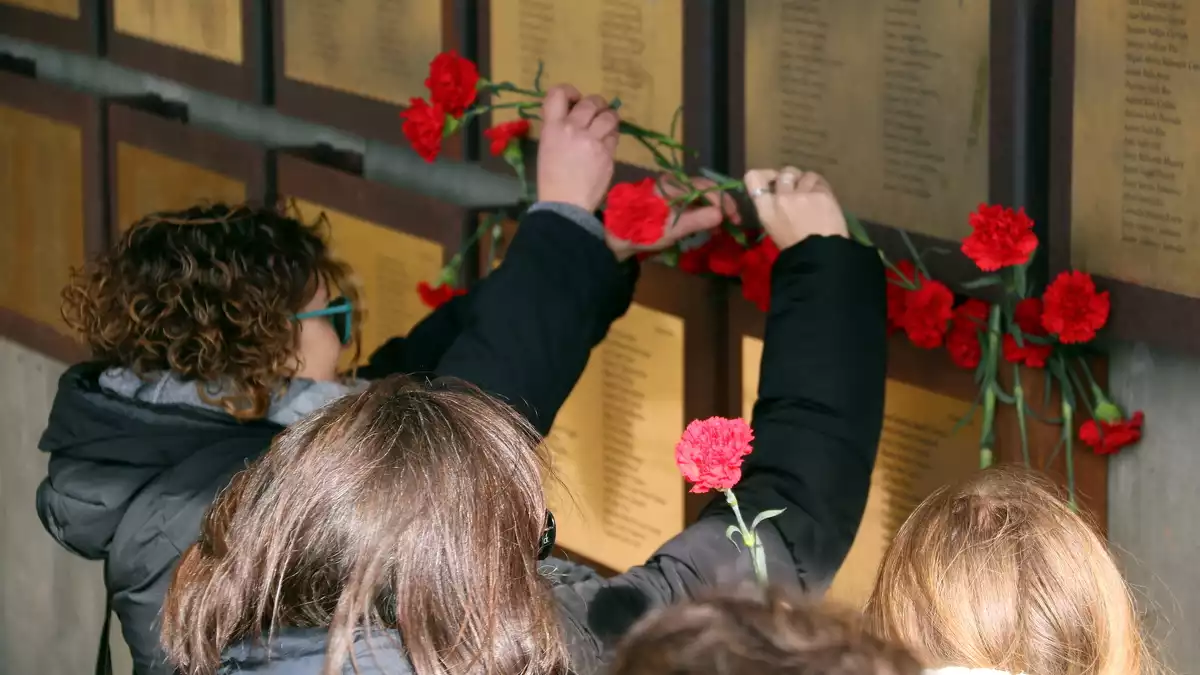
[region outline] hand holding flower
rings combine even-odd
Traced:
[[[617,113],[599,96],[582,97],[574,87],[563,85],[552,88],[547,94],[542,107],[543,121],[538,148],[537,171],[537,195],[539,200],[571,204],[592,213],[599,207],[611,182],[614,169],[614,155],[619,137],[619,119]]]

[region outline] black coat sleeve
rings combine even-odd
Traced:
[[[398,373],[413,374],[426,374],[433,373],[441,359],[461,333],[468,317],[473,294],[477,292],[477,288],[466,295],[456,297],[433,311],[423,319],[405,336],[392,338],[372,353],[366,365],[358,369],[357,375],[363,379],[374,380]]]
[[[509,403],[526,416],[539,432],[547,434],[557,413],[582,373],[593,346],[604,338],[612,322],[624,314],[630,305],[639,270],[636,262],[619,263],[603,241],[568,219],[550,211],[536,211],[525,215],[501,265],[467,296],[470,300],[460,335],[441,358],[436,375],[462,379]]]
[[[865,506],[877,444],[881,433],[886,370],[886,307],[883,269],[876,252],[844,238],[812,238],[782,252],[773,269],[771,309],[768,315],[758,400],[752,421],[756,437],[735,491],[747,520],[767,509],[787,509],[760,527],[772,581],[822,588],[840,566],[854,538]],[[598,672],[620,636],[648,609],[689,598],[716,584],[744,582],[751,573],[748,557],[725,538],[725,528],[736,521],[724,500],[713,501],[699,520],[660,548],[646,563],[612,579],[595,578],[556,587],[576,673]]]

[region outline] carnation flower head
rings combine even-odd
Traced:
[[[686,480],[692,484],[691,493],[703,493],[713,490],[730,490],[740,481],[743,458],[752,451],[751,442],[754,436],[749,424],[742,418],[732,419],[713,417],[703,420],[694,420],[688,425],[676,447],[675,453],[676,463]]]

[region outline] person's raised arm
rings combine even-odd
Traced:
[[[631,301],[638,271],[634,255],[637,250],[659,250],[692,233],[718,225],[723,215],[720,206],[692,209],[670,225],[658,245],[639,249],[606,238],[603,224],[594,214],[606,195],[613,172],[613,158],[618,138],[618,115],[598,96],[581,97],[573,87],[555,87],[547,93],[538,150],[537,181],[539,202],[526,212],[500,266],[471,295],[464,329],[439,362],[436,374],[463,379],[518,408],[543,435],[548,432],[558,411],[584,370],[592,347],[604,337],[611,323],[625,313]]]
[[[768,509],[787,509],[760,527],[772,581],[820,588],[833,574],[849,549],[864,508],[880,432],[886,371],[885,280],[877,252],[849,240],[842,211],[827,184],[819,176],[786,169],[782,172],[750,172],[746,182],[765,229],[781,250],[772,270],[771,308],[768,314],[758,399],[752,420],[756,437],[735,491],[747,520]],[[717,499],[702,514],[700,520],[660,548],[646,564],[609,580],[594,579],[556,589],[569,621],[567,634],[577,672],[586,673],[596,670],[618,638],[649,608],[687,598],[716,584],[745,580],[751,569],[746,555],[725,537],[725,529],[736,520],[723,499]]]

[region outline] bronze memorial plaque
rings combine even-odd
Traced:
[[[85,260],[85,244],[82,130],[76,126],[5,105],[0,104],[0,306],[65,333],[66,329],[60,316],[61,291],[70,280],[70,267],[82,265]]]
[[[398,105],[407,105],[410,98],[428,96],[424,85],[430,61],[443,49],[442,0],[357,0],[351,3],[340,0],[293,0],[282,3],[283,21],[283,72],[288,79]]]
[[[296,199],[291,201],[296,216],[304,222],[313,222],[323,216],[328,221],[331,252],[351,267],[359,290],[359,303],[363,313],[361,362],[392,337],[407,335],[430,311],[421,301],[416,291],[418,282],[436,280],[444,264],[444,249],[441,244],[378,224],[310,201]]]
[[[197,204],[223,202],[236,205],[247,200],[247,187],[243,181],[176,158],[171,157],[119,140],[116,145],[116,227],[123,231],[146,215],[160,211],[181,210]]]
[[[874,585],[878,568],[895,533],[914,508],[937,488],[959,481],[977,471],[980,415],[974,415],[969,422],[955,429],[972,408],[972,402],[948,396],[889,377],[886,387],[883,430],[864,514],[853,544],[826,595],[827,602],[858,610],[864,605]],[[742,343],[743,416],[749,421],[756,396],[763,341],[751,336],[743,336]]]
[[[848,209],[867,220],[942,239],[956,240],[969,232],[967,214],[988,198],[988,119],[990,2],[983,0],[920,2],[889,0],[745,0],[745,167],[750,168],[791,165],[825,174]]]
[[[68,19],[79,19],[81,15],[80,8],[80,0],[0,0],[0,5],[8,5],[52,15]]]
[[[1200,4],[1183,0],[1087,0],[1076,5],[1071,224],[1071,265],[1101,276],[1200,299],[1200,166],[1196,150],[1200,145],[1200,32],[1194,29],[1200,22]]]
[[[243,20],[242,0],[207,0],[203,2],[171,0],[112,0],[113,26],[117,33],[198,54],[228,63],[239,64],[243,61]]]
[[[683,102],[683,0],[597,0],[589,3],[576,0],[490,0],[491,77],[495,81],[510,81],[523,88],[532,88],[540,59],[544,67],[542,87],[569,81],[585,93],[597,92],[607,97],[620,97],[622,119],[665,133],[670,130],[673,117]],[[651,168],[656,167],[649,152],[630,137],[623,137],[616,156],[619,161]],[[516,119],[515,113],[505,110],[496,112],[496,123]],[[682,138],[683,121],[675,132]],[[519,100],[509,95],[504,100]]]

